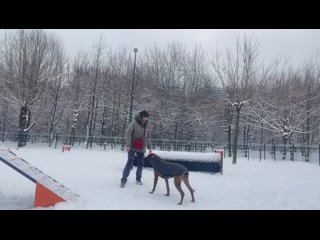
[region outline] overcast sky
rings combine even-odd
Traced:
[[[91,51],[93,46],[99,39],[100,35],[104,36],[105,44],[113,48],[126,47],[130,49],[137,48],[141,50],[147,47],[152,46],[156,43],[160,47],[165,46],[172,41],[178,41],[185,44],[190,50],[197,44],[201,44],[202,48],[209,53],[216,48],[217,44],[222,48],[229,47],[234,47],[238,35],[241,39],[245,34],[254,41],[257,40],[260,44],[260,55],[269,59],[277,56],[290,57],[292,63],[297,64],[301,63],[308,59],[320,49],[320,29],[251,29],[247,30],[237,29],[109,29],[47,29],[48,32],[55,32],[63,42],[66,50],[69,56],[75,56],[79,50],[87,51]]]

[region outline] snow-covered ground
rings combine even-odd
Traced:
[[[135,168],[131,172],[125,188],[120,188],[120,180],[123,168],[127,160],[127,153],[119,150],[89,150],[73,148],[70,152],[61,152],[61,149],[53,149],[41,146],[29,146],[12,151],[80,196],[79,201],[75,202],[61,202],[52,207],[40,209],[81,209],[108,210],[210,210],[218,209],[237,210],[265,210],[274,209],[278,210],[297,209],[320,209],[320,166],[303,162],[263,160],[250,160],[239,158],[237,164],[232,164],[232,159],[228,158],[224,159],[223,175],[219,174],[214,174],[191,172],[189,177],[191,186],[195,189],[195,203],[190,202],[191,196],[186,186],[182,184],[185,195],[183,206],[176,205],[180,201],[180,196],[171,179],[169,181],[171,193],[169,197],[165,196],[165,181],[160,177],[156,191],[152,194],[149,193],[153,184],[153,171],[149,169],[143,169],[143,186],[137,185],[135,181]],[[0,209],[33,209],[35,187],[34,183],[0,161]]]

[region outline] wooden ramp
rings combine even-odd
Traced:
[[[74,193],[69,189],[35,167],[30,164],[26,161],[18,156],[13,152],[8,149],[0,149],[0,160],[24,176],[36,184],[34,203],[34,207],[46,207],[51,206],[58,202],[65,201],[77,201],[78,195]]]

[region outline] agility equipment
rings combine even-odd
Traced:
[[[51,206],[59,202],[66,201],[77,201],[79,196],[49,176],[30,164],[26,161],[18,156],[13,152],[9,149],[0,149],[0,160],[36,184],[34,202],[34,207],[46,207]]]
[[[162,158],[160,159],[167,161],[180,164],[187,168],[189,172],[190,171],[196,172],[217,173],[223,173],[223,150],[218,149],[214,151],[216,152],[204,153],[185,152],[163,151],[158,151],[160,150],[152,151],[156,154]],[[144,163],[144,168],[153,168],[150,162],[145,156]],[[138,160],[134,159],[133,165],[137,167],[137,161]]]

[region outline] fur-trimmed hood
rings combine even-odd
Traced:
[[[139,113],[138,113],[134,116],[134,120],[141,126],[145,128],[147,128],[149,124],[149,121],[147,121],[143,126],[142,122],[143,122],[141,118]]]

